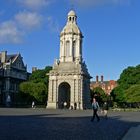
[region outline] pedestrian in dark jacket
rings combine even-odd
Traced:
[[[95,115],[97,119],[97,121],[100,121],[100,119],[97,113],[98,109],[99,109],[99,105],[95,98],[93,98],[92,103],[93,115],[91,121],[94,121]]]

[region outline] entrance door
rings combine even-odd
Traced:
[[[67,108],[67,110],[70,106],[70,85],[68,83],[64,82],[59,85],[59,89],[58,92],[59,90],[58,97],[58,108],[63,109],[63,108]]]

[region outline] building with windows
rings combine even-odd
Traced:
[[[107,95],[110,95],[111,91],[117,86],[117,82],[114,80],[104,81],[104,78],[102,74],[101,79],[102,80],[99,80],[99,76],[96,76],[96,81],[92,81],[90,84],[90,89],[93,89],[97,87],[101,87]]]
[[[75,104],[78,110],[79,109],[89,108],[90,104],[90,79],[91,77],[86,66],[85,62],[83,61],[82,54],[82,46],[83,36],[77,24],[77,17],[74,11],[72,9],[68,14],[67,18],[67,22],[60,34],[60,55],[59,60],[54,61],[53,69],[50,71],[49,76],[49,82],[48,103],[48,108],[52,108],[56,109],[57,108],[62,108],[64,104],[66,109],[67,108],[74,107]]]
[[[8,51],[2,51],[0,54],[0,104],[5,104],[5,105],[9,104],[13,104],[15,100],[15,94],[18,93],[19,89],[19,84],[22,82],[27,80],[28,75],[27,70],[27,66],[23,64],[23,59],[20,54],[12,54],[8,55],[7,52]]]

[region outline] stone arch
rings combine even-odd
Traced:
[[[66,108],[68,109],[70,106],[70,96],[71,88],[69,84],[70,83],[64,82],[63,82],[59,85],[58,90],[58,108],[62,109],[63,107],[64,109],[64,102],[66,102],[67,103]]]

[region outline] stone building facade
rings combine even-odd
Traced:
[[[27,70],[27,66],[24,65],[23,60],[23,59],[20,54],[14,54],[8,55],[6,51],[2,51],[0,54],[0,104],[5,104],[5,105],[9,104],[13,104],[15,99],[15,94],[18,93],[19,89],[19,84],[22,82],[27,80],[28,75]]]
[[[55,108],[53,109],[59,108],[63,108],[64,102],[65,104],[65,108],[68,108],[76,106],[77,109],[80,109],[89,108],[90,104],[90,80],[91,76],[88,72],[85,62],[83,61],[82,54],[82,44],[83,36],[77,24],[77,17],[74,11],[72,10],[68,13],[67,22],[60,34],[60,55],[59,60],[54,61],[53,69],[50,71],[49,76],[49,82],[48,103],[48,108]]]

